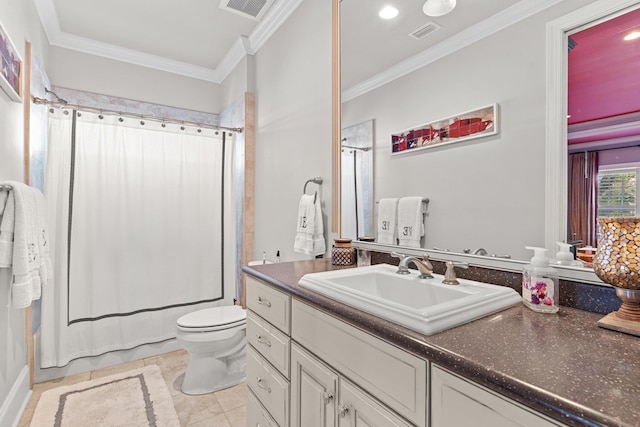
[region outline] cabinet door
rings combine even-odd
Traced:
[[[380,402],[419,427],[426,427],[427,378],[428,380],[427,362],[363,331],[294,298],[292,304],[292,339],[363,389]]]
[[[339,427],[411,427],[411,425],[385,407],[379,402],[368,395],[362,390],[343,378],[340,381],[339,402],[338,407]]]
[[[338,379],[338,375],[327,366],[293,342],[291,349],[291,425],[309,427],[336,427],[336,399]]]
[[[545,417],[534,413],[518,404],[448,372],[432,364],[431,375],[431,427],[440,427],[481,426],[504,427],[550,427],[559,425],[552,422]]]

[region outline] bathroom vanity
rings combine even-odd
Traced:
[[[433,426],[516,426],[603,425],[630,426],[640,424],[640,409],[630,402],[640,394],[640,349],[636,338],[598,328],[595,324],[601,315],[563,307],[557,315],[544,315],[516,306],[440,333],[427,336],[353,308],[300,286],[298,282],[303,275],[335,268],[327,259],[247,267],[247,364],[248,401],[247,420],[249,426]]]

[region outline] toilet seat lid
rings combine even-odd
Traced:
[[[177,321],[177,325],[182,328],[188,328],[195,329],[217,327],[216,329],[230,328],[242,324],[246,322],[246,310],[239,306],[227,306],[208,308],[189,313],[181,317]]]

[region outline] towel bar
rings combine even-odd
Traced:
[[[313,183],[319,185],[321,185],[323,182],[323,178],[321,177],[316,177],[306,181],[303,188],[303,194],[306,194],[306,190],[307,186],[309,183]],[[314,195],[314,204],[317,199],[317,190],[316,193]]]
[[[423,209],[423,213],[426,213],[426,206],[429,202],[429,198],[423,197],[422,199]],[[379,203],[379,201],[375,201],[376,205],[380,204]]]

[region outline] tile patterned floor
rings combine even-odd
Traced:
[[[31,426],[30,422],[37,403],[42,392],[59,386],[68,385],[154,364],[159,365],[168,388],[170,392],[182,427],[246,427],[246,383],[225,390],[198,396],[184,395],[180,390],[187,364],[187,353],[183,350],[173,352],[139,360],[116,366],[79,374],[34,385],[33,394],[17,427],[49,427],[47,426]]]

